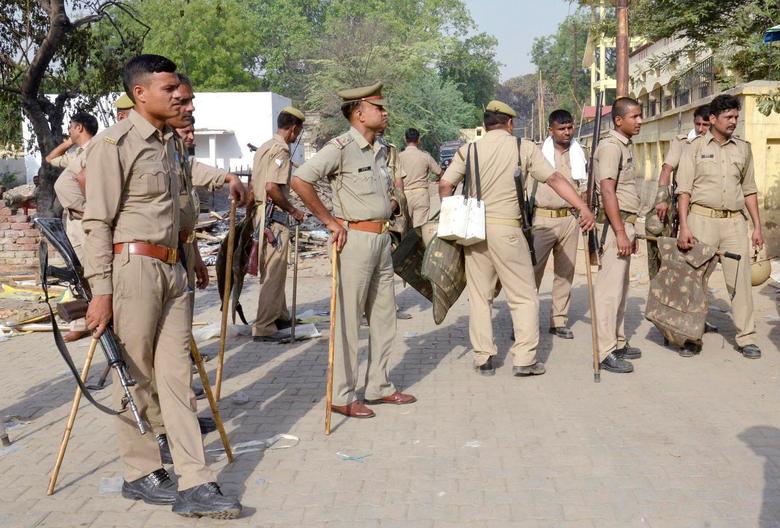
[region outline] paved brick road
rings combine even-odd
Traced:
[[[711,318],[722,328],[722,335],[705,335],[705,353],[687,360],[661,347],[659,335],[641,316],[647,284],[640,272],[632,283],[627,325],[632,344],[644,350],[633,375],[602,374],[602,384],[593,384],[584,276],[578,274],[573,305],[573,343],[542,334],[541,353],[549,373],[533,380],[512,378],[510,360],[490,379],[473,373],[467,337],[467,298],[463,297],[440,327],[434,327],[427,304],[411,289],[399,290],[398,303],[414,318],[400,321],[391,378],[421,400],[414,407],[378,407],[376,420],[336,420],[332,436],[323,436],[323,403],[327,342],[325,338],[292,346],[253,344],[248,337],[232,338],[226,358],[222,408],[233,445],[289,432],[300,437],[300,443],[291,449],[244,451],[231,466],[216,461],[225,490],[242,495],[247,514],[233,522],[182,519],[163,508],[125,501],[115,490],[119,473],[110,419],[83,403],[55,496],[46,497],[46,487],[74,387],[47,334],[28,336],[1,343],[0,416],[17,416],[25,423],[9,430],[15,445],[0,452],[0,527],[144,526],[437,527],[780,527],[780,395],[778,388],[780,330],[776,289],[768,284],[754,291],[763,360],[745,361],[735,352],[720,271],[711,284],[716,289]],[[327,309],[329,279],[310,274],[301,279],[302,308]],[[509,346],[510,319],[502,296],[497,305],[495,327],[502,360]],[[216,292],[213,287],[198,297],[198,321],[217,321]],[[549,312],[549,277],[542,287],[542,314]],[[254,312],[254,287],[245,298],[248,313]],[[216,432],[205,438],[209,449],[220,447]],[[84,361],[86,342],[74,348],[77,362]],[[212,340],[201,348],[213,354],[217,344]]]

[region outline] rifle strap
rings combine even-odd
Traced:
[[[518,190],[520,194],[519,199],[521,210],[521,217],[523,212],[528,211],[528,203],[525,197],[525,186],[526,182],[523,178],[522,162],[521,155],[521,150],[522,138],[517,138],[518,162],[518,174],[520,178],[521,184]],[[523,224],[527,222],[529,227],[532,221],[532,218],[527,218],[523,217]],[[532,193],[532,200],[535,197],[536,185]]]
[[[48,290],[48,286],[45,275],[41,281],[44,294],[44,300],[49,310],[54,338],[57,348],[77,383],[85,398],[96,407],[100,411],[110,415],[119,415],[120,413],[96,401],[82,380],[69,352],[58,326],[54,311],[51,305]],[[43,259],[42,270],[48,270],[48,252],[43,250],[39,252]],[[40,245],[45,246],[46,242],[42,240]]]

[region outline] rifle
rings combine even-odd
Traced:
[[[603,98],[603,92],[600,92],[597,96],[595,121],[591,144],[590,158],[588,163],[587,180],[586,203],[595,216],[597,215],[599,206],[596,190],[596,185],[594,171],[594,159],[597,146],[599,142],[601,130]],[[599,264],[600,245],[597,234],[595,229],[588,233],[588,253],[591,264]]]
[[[279,248],[279,241],[274,235],[271,229],[271,224],[276,223],[288,227],[290,222],[290,216],[284,212],[275,207],[272,199],[267,198],[265,204],[265,219],[263,233],[260,233],[260,224],[252,235],[252,245],[245,269],[246,272],[257,277],[259,271],[260,239],[265,238],[271,246],[275,248]]]
[[[136,384],[122,356],[121,348],[110,323],[100,337],[100,342],[109,367],[115,369],[124,393],[121,410],[117,411],[97,402],[82,381],[70,355],[57,325],[53,310],[49,302],[47,277],[51,277],[68,282],[73,290],[88,303],[93,297],[87,281],[83,277],[83,269],[63,228],[62,220],[57,218],[37,218],[33,221],[44,237],[39,246],[40,271],[45,300],[50,312],[55,343],[85,397],[101,411],[111,415],[117,415],[129,408],[140,433],[145,434],[147,430],[129,388]],[[48,266],[48,250],[47,241],[57,250],[65,262],[65,267]]]
[[[522,222],[522,233],[526,240],[528,245],[532,263],[535,267],[537,263],[533,239],[532,224],[534,204],[529,200],[525,200],[525,183],[523,179],[522,169],[520,167],[520,150],[522,138],[517,138],[518,156],[518,166],[515,172],[514,177],[515,184],[518,201],[520,206]]]

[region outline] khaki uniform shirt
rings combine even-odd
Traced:
[[[751,147],[748,142],[732,136],[723,146],[708,131],[706,134],[695,139],[684,147],[677,173],[677,185],[676,194],[690,194],[690,203],[719,210],[739,211],[745,207],[745,197],[757,193]]]
[[[266,202],[266,193],[265,184],[270,183],[275,183],[282,186],[282,193],[289,199],[292,164],[289,146],[280,135],[275,134],[272,138],[259,147],[254,156],[252,173],[253,191],[256,202]]]
[[[546,184],[537,184],[535,180],[534,182],[528,182],[528,189],[532,194],[534,185],[537,189],[535,196],[535,206],[540,208],[549,209],[561,209],[573,207],[567,201],[562,198],[550,187]],[[561,173],[572,186],[575,190],[579,189],[577,184],[573,179],[569,151],[567,148],[563,153],[554,148],[555,170]]]
[[[52,166],[59,168],[65,168],[74,160],[80,155],[81,155],[86,148],[87,144],[83,145],[74,149],[72,148],[67,151],[62,155],[54,158],[49,162]]]
[[[672,169],[676,170],[679,165],[682,152],[684,145],[689,143],[687,135],[683,134],[677,136],[671,141],[669,150],[664,159],[663,164],[669,165]]]
[[[479,142],[473,144],[471,156],[473,174],[474,147],[478,150],[482,198],[485,203],[485,213],[487,217],[506,219],[521,219],[521,214],[514,178],[515,172],[518,168],[522,171],[524,179],[530,177],[543,183],[555,172],[536,144],[529,140],[522,140],[518,158],[517,138],[503,129],[490,130]],[[445,172],[442,179],[456,187],[463,179],[465,174],[468,144],[460,148]],[[470,194],[476,197],[476,188],[472,181],[470,185]]]
[[[57,179],[54,185],[55,192],[60,203],[65,210],[67,210],[70,218],[79,219],[83,216],[85,205],[85,195],[78,182],[77,176],[86,165],[86,156],[85,154],[88,143],[78,149],[77,154],[65,168]]]
[[[372,146],[355,128],[351,128],[348,132],[330,141],[313,157],[295,171],[295,175],[303,180],[312,184],[324,177],[329,179],[333,193],[333,215],[348,221],[374,220],[382,221],[390,219],[392,214],[390,199],[393,193],[393,183],[387,164],[386,149],[382,143],[376,140]]]
[[[404,190],[424,189],[428,189],[428,176],[429,172],[439,176],[442,174],[442,169],[428,152],[421,150],[415,145],[408,145],[399,155],[399,157],[405,173],[404,182]]]
[[[638,214],[640,206],[639,184],[634,170],[633,147],[631,140],[615,130],[610,130],[609,135],[598,143],[594,157],[594,172],[600,196],[600,182],[604,179],[617,179],[616,194],[620,210],[629,213]]]
[[[179,172],[175,160],[175,149],[172,130],[167,127],[161,132],[135,111],[131,110],[127,119],[119,122],[102,132],[92,140],[86,153],[86,173],[101,176],[91,178],[86,188],[86,206],[82,224],[86,237],[85,278],[89,281],[93,295],[112,294],[113,244],[139,241],[175,248],[178,244],[179,220]]]
[[[200,201],[194,187],[202,187],[211,191],[221,188],[228,173],[222,170],[197,161],[190,155],[181,139],[177,137],[175,141],[175,155],[179,170],[179,184],[180,230],[190,232],[195,229],[199,213]]]

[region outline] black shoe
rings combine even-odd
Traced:
[[[269,336],[253,336],[253,342],[264,342],[277,343],[281,343],[284,339],[289,338],[289,335],[280,335],[278,332]]]
[[[170,504],[174,504],[177,499],[177,489],[166,470],[161,468],[153,472],[146,476],[131,482],[124,481],[121,492],[123,497],[132,500],[141,500],[149,504],[161,505]]]
[[[198,417],[199,424],[201,433],[204,435],[217,430],[216,423],[212,418],[208,417]]]
[[[617,356],[616,356],[614,352],[608,355],[601,363],[601,368],[610,372],[617,373],[628,373],[633,372],[634,369],[631,363]]]
[[[157,442],[159,447],[161,460],[163,464],[173,464],[173,461],[168,440],[166,434],[160,434],[156,436]]]
[[[291,327],[291,320],[275,319],[274,323],[277,329],[277,331],[286,329]]]
[[[718,327],[705,321],[704,329],[704,333],[718,333],[719,330]]]
[[[513,366],[513,375],[519,377],[525,377],[530,376],[543,375],[546,371],[544,363],[536,361],[534,364],[526,366]]]
[[[686,342],[683,348],[678,351],[678,353],[681,357],[688,358],[692,357],[700,353],[702,348],[701,344],[697,344],[688,342]]]
[[[493,365],[492,356],[490,356],[484,364],[475,367],[481,375],[490,376],[495,375],[495,368]]]
[[[756,344],[750,344],[743,347],[738,348],[739,352],[747,359],[759,359],[761,356],[761,350]]]
[[[641,350],[635,347],[632,347],[627,344],[621,348],[614,351],[615,356],[621,359],[637,359],[641,358]]]
[[[241,513],[242,507],[240,503],[236,498],[224,496],[216,483],[210,482],[178,492],[172,510],[173,512],[186,517],[207,517],[217,519],[234,519]]]
[[[574,339],[573,332],[569,328],[565,327],[549,327],[549,333],[561,338],[566,339]]]

